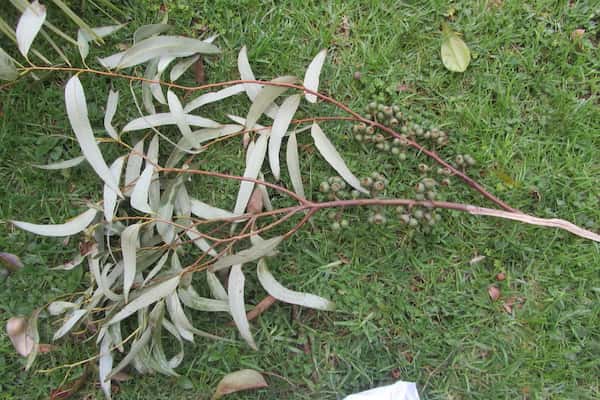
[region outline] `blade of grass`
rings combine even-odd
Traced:
[[[104,43],[103,39],[99,37],[85,21],[84,21],[70,8],[61,0],[52,0],[54,4],[60,8],[72,21],[92,37],[94,38],[96,42],[100,43]]]

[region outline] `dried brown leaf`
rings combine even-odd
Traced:
[[[268,385],[263,376],[257,371],[249,369],[244,369],[226,375],[219,383],[215,392],[212,398],[214,400],[220,399],[222,397],[227,394],[234,393],[239,391],[263,388],[268,386]]]
[[[493,285],[492,285],[488,287],[488,293],[492,301],[495,301],[499,299],[501,295],[501,291],[500,290],[497,286]]]

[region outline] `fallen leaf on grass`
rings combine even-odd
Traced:
[[[471,58],[469,49],[462,39],[445,24],[442,24],[443,40],[441,50],[441,55],[444,66],[449,70],[453,72],[464,72],[468,67]]]
[[[239,391],[263,388],[268,386],[262,375],[257,371],[249,369],[244,369],[226,375],[219,383],[211,400],[217,400],[227,394],[234,393]]]
[[[495,301],[499,299],[501,295],[501,291],[500,290],[497,286],[492,285],[488,287],[488,293],[492,301]]]
[[[15,255],[10,253],[6,253],[2,252],[1,254],[0,252],[0,262],[5,265],[7,270],[12,273],[12,272],[16,272],[19,269],[23,268],[24,266],[19,257]]]
[[[482,261],[486,258],[486,256],[480,255],[472,258],[469,262],[470,265],[473,265],[477,264]]]
[[[247,208],[247,212],[251,214],[255,214],[260,213],[263,209],[263,205],[264,207],[262,192],[260,188],[256,187],[253,192],[248,202]]]
[[[201,55],[196,62],[194,64],[194,68],[195,80],[197,84],[204,84],[205,82],[205,72],[204,67],[203,58]]]
[[[33,339],[27,335],[27,319],[20,317],[12,317],[7,321],[6,326],[6,332],[16,350],[21,356],[25,357],[29,355],[33,349],[35,344]]]
[[[510,314],[512,313],[513,309],[513,307],[522,308],[525,300],[521,297],[518,297],[512,296],[503,302],[503,307],[506,312]]]

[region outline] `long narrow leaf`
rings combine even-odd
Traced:
[[[232,266],[228,282],[229,304],[232,317],[242,337],[249,345],[252,349],[257,350],[257,347],[251,333],[249,323],[246,314],[244,298],[244,284],[245,280],[241,264],[237,264]]]
[[[285,99],[276,115],[271,131],[271,136],[268,151],[270,166],[275,179],[279,181],[280,175],[280,171],[279,154],[283,137],[286,133],[290,123],[299,105],[301,97],[300,95],[292,95]]]
[[[18,78],[19,74],[15,66],[14,61],[1,47],[0,50],[0,79],[10,81],[12,81]]]
[[[180,276],[176,274],[176,276],[158,284],[142,289],[140,294],[136,298],[131,301],[108,322],[108,325],[118,322],[128,317],[137,311],[152,304],[174,292],[179,284]]]
[[[232,213],[217,207],[212,206],[196,199],[191,199],[191,212],[198,217],[204,219],[220,219],[231,218],[236,216],[239,214]]]
[[[293,188],[295,193],[304,199],[305,196],[303,184],[301,176],[301,172],[299,162],[298,145],[297,143],[296,132],[292,132],[289,137],[287,144],[286,153],[286,160],[288,171]]]
[[[246,249],[242,250],[237,253],[219,258],[209,269],[212,273],[235,264],[240,264],[254,261],[268,255],[272,255],[274,251],[283,239],[283,236],[277,236],[272,238],[262,241]]]
[[[65,88],[65,100],[68,117],[83,154],[94,170],[103,181],[121,197],[122,197],[120,190],[103,158],[96,141],[88,117],[88,113],[84,90],[77,76],[73,76],[68,82]]]
[[[208,270],[207,271],[207,283],[212,295],[215,299],[220,300],[228,301],[228,295],[224,287],[219,279],[216,274]]]
[[[117,67],[119,69],[127,68],[133,66],[143,63],[155,57],[164,56],[184,57],[197,53],[208,55],[220,54],[220,50],[214,45],[195,39],[179,36],[158,36],[143,40],[137,43],[125,52]]]
[[[34,0],[24,11],[19,20],[15,31],[18,48],[22,55],[27,58],[29,50],[34,40],[41,28],[46,18],[46,7],[42,5],[36,0]]]
[[[103,201],[104,213],[106,221],[110,223],[112,220],[114,214],[117,201],[117,195],[108,185],[104,185],[103,196]],[[111,165],[110,167],[110,171],[112,174],[118,185],[119,183],[121,174],[124,162],[125,156],[117,158]]]
[[[260,91],[256,97],[250,109],[246,118],[246,128],[252,129],[259,118],[268,108],[274,100],[287,90],[287,87],[273,86],[265,86]],[[292,83],[296,81],[296,78],[292,76],[284,76],[271,80],[275,83]]]
[[[239,53],[238,58],[238,68],[241,80],[256,80],[249,63],[247,55],[247,50],[246,46],[243,46]],[[257,84],[243,84],[247,95],[250,100],[254,101],[261,89],[261,85]]]
[[[99,375],[100,385],[107,399],[111,400],[111,380],[107,379],[109,374],[112,369],[113,362],[113,358],[111,349],[112,339],[111,335],[105,335],[101,342],[99,358]]]
[[[43,236],[58,237],[70,236],[78,233],[84,230],[95,218],[97,211],[96,209],[88,209],[88,210],[63,224],[51,225],[41,225],[18,221],[10,221],[16,226],[21,229]]]
[[[121,361],[108,375],[105,379],[110,379],[128,365],[137,356],[140,351],[146,347],[152,336],[152,330],[149,326],[142,334],[138,339],[134,341],[131,347],[129,353]]]
[[[152,213],[153,211],[148,203],[150,187],[152,180],[154,172],[154,167],[148,163],[145,168],[143,172],[137,181],[132,192],[130,201],[132,207],[144,213]]]
[[[126,132],[144,129],[167,125],[172,125],[176,124],[175,117],[170,113],[158,113],[141,117],[129,122],[123,129],[123,132]],[[212,120],[194,115],[185,114],[185,121],[188,125],[192,126],[208,128],[216,128],[220,127],[220,124]]]
[[[190,102],[184,107],[184,111],[188,113],[204,105],[222,100],[224,99],[238,94],[244,92],[245,88],[244,84],[239,84],[231,86],[218,91],[206,93],[196,98]]]
[[[107,101],[105,114],[104,119],[104,126],[109,136],[118,141],[118,134],[112,124],[112,121],[116,112],[119,99],[119,92],[117,91],[110,90],[109,95]]]
[[[167,295],[166,302],[167,308],[169,312],[170,317],[182,338],[191,342],[193,342],[193,332],[192,334],[193,327],[185,315],[178,296],[177,292],[174,292],[168,296]]]
[[[72,10],[68,6],[68,5],[61,0],[52,0],[70,19],[88,34],[95,40],[100,41],[98,42],[103,43],[102,39],[95,33],[91,27]]]
[[[83,61],[85,61],[89,52],[89,42],[96,40],[87,31],[83,29],[79,29],[78,32],[77,41],[80,54]],[[121,28],[126,25],[122,24],[117,25],[105,26],[102,27],[92,28],[91,27],[91,31],[95,34],[96,37],[103,38],[121,29]]]
[[[121,233],[121,246],[123,258],[123,292],[126,304],[128,301],[129,293],[134,281],[137,270],[136,265],[137,258],[136,257],[136,252],[139,245],[139,232],[142,225],[140,224],[133,224],[135,225],[130,225]]]
[[[355,189],[364,193],[368,193],[368,191],[361,186],[358,178],[351,172],[342,158],[333,145],[322,131],[320,127],[315,123],[312,124],[311,135],[314,141],[315,146],[324,159],[330,164],[332,168],[338,172],[343,179]]]
[[[335,310],[335,304],[328,300],[312,294],[293,291],[286,288],[278,282],[270,272],[264,259],[260,259],[258,263],[257,272],[258,278],[262,286],[270,295],[279,300],[288,303],[321,310]]]
[[[230,310],[228,302],[224,300],[218,300],[202,297],[191,287],[193,286],[189,286],[186,288],[181,288],[178,290],[179,298],[186,306],[196,310],[207,312],[229,312]]]
[[[174,65],[170,72],[170,79],[173,83],[182,76],[193,64],[197,62],[200,57],[198,54],[194,56],[190,57],[181,61]]]
[[[53,337],[53,341],[57,340],[69,332],[79,321],[88,311],[79,309],[75,310],[68,314],[68,317],[63,325],[55,333]]]
[[[76,166],[80,164],[85,160],[85,156],[80,156],[74,158],[54,163],[46,164],[45,165],[33,164],[32,166],[36,168],[47,170],[57,170],[71,168]]]
[[[160,23],[158,24],[152,24],[144,25],[139,28],[135,31],[133,35],[133,40],[135,44],[150,37],[166,32],[172,28],[172,26],[167,24]]]
[[[312,61],[307,69],[304,80],[304,87],[313,91],[318,91],[320,73],[325,60],[327,54],[327,50],[325,49],[318,53]],[[306,100],[312,103],[316,103],[317,99],[317,95],[306,93],[305,96]]]
[[[136,182],[140,175],[143,162],[144,146],[144,139],[140,139],[134,146],[132,150],[129,154],[125,174],[125,188],[124,190],[125,194],[130,195],[133,190],[135,182]]]
[[[175,123],[183,136],[191,141],[192,133],[190,126],[186,123],[186,117],[184,113],[182,105],[177,96],[170,90],[168,90],[167,95],[168,103],[170,112],[174,119]]]
[[[258,138],[254,147],[251,152],[249,148],[248,161],[243,176],[246,178],[256,179],[261,168],[265,158],[268,140],[268,135],[262,134]],[[234,209],[234,214],[240,214],[244,213],[254,187],[254,182],[248,181],[242,181],[240,187]]]

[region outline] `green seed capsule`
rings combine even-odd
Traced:
[[[369,188],[371,187],[373,183],[373,179],[370,177],[365,177],[361,179],[361,185],[367,188]]]
[[[373,222],[378,225],[384,224],[386,221],[386,217],[379,213],[376,213],[373,217]]]
[[[360,192],[357,190],[352,190],[350,194],[353,199],[356,199],[360,197]]]
[[[335,181],[335,177],[329,177],[327,181],[330,185],[334,183]]]
[[[425,164],[421,163],[418,165],[418,168],[419,172],[424,173],[428,172],[430,167]]]
[[[330,186],[328,182],[321,182],[320,186],[319,187],[319,191],[323,193],[328,193],[330,190]]]
[[[377,107],[377,111],[379,112],[383,112],[385,107],[383,104],[378,104]]]
[[[414,218],[410,218],[409,222],[408,223],[409,226],[414,227],[418,226],[419,224],[418,220]]]
[[[443,180],[442,178],[441,185],[446,186],[450,186],[451,182],[449,178],[444,178]]]
[[[329,211],[327,215],[328,218],[332,220],[335,220],[337,217],[337,213],[334,211]]]
[[[383,181],[379,181],[379,180],[375,182],[374,181],[373,188],[376,191],[383,191],[385,188],[385,184]]]
[[[465,161],[463,156],[461,155],[457,155],[455,158],[456,163],[460,166],[464,165]]]
[[[376,148],[380,150],[384,150],[384,144],[382,143],[377,143],[376,146]]]
[[[340,222],[340,226],[343,228],[347,228],[349,225],[349,221],[345,219],[344,219]]]
[[[377,110],[377,106],[378,106],[376,102],[372,102],[367,105],[368,112],[375,112],[373,111]]]
[[[337,192],[341,190],[342,189],[342,185],[338,182],[334,181],[335,182],[331,184],[331,189],[333,192]]]
[[[375,132],[375,128],[372,126],[368,126],[370,127],[366,128],[365,133],[368,135],[373,135]]]
[[[416,192],[420,193],[424,193],[426,189],[425,185],[424,184],[420,182],[421,183],[417,183],[417,185],[415,187]]]
[[[341,228],[341,227],[340,223],[336,222],[333,222],[331,225],[331,229],[334,230],[340,230]]]
[[[406,160],[407,156],[406,153],[402,152],[398,155],[399,160],[403,161]]]
[[[467,165],[472,166],[476,164],[475,160],[469,155],[464,155],[464,161],[465,161]]]
[[[391,153],[394,155],[396,155],[400,154],[400,149],[397,147],[392,147],[391,149]]]
[[[402,113],[403,112],[396,112],[395,115],[394,115],[397,120],[402,121],[404,117]]]
[[[400,131],[405,134],[408,133],[409,130],[407,126],[405,125],[401,127]]]
[[[399,124],[399,120],[395,118],[391,118],[389,123],[391,127],[392,126],[397,126]]]
[[[391,107],[387,106],[385,107],[384,108],[383,112],[385,116],[385,117],[390,118],[392,117],[394,113]]]
[[[383,148],[384,151],[390,151],[391,147],[389,143],[385,142]]]
[[[393,112],[396,113],[400,112],[400,107],[396,105],[393,105],[392,108]]]
[[[374,136],[374,138],[375,142],[380,143],[384,142],[385,140],[385,136],[382,134],[378,134]]]
[[[400,221],[405,224],[409,224],[411,219],[410,215],[406,214],[400,216]]]
[[[359,134],[356,134],[354,137],[356,141],[360,142],[364,141],[364,139],[363,135]]]
[[[441,215],[436,213],[436,214],[433,215],[435,221],[438,222],[442,220],[442,219]]]
[[[419,209],[415,209],[413,212],[413,214],[414,218],[418,219],[422,219],[424,216],[424,215],[423,211]]]
[[[428,190],[429,189],[435,188],[437,186],[437,182],[433,179],[431,178],[424,178],[422,181],[422,182]]]
[[[415,195],[415,199],[419,201],[424,201],[425,199],[425,195],[422,193],[418,193]]]
[[[430,131],[426,131],[425,133],[424,131],[423,138],[426,139],[430,139],[431,137],[431,133]]]
[[[337,195],[340,199],[347,199],[349,197],[349,193],[348,192],[344,190],[341,190],[336,193]]]
[[[434,191],[428,191],[427,194],[426,193],[428,199],[433,201],[434,200],[436,199],[437,195],[438,194]]]
[[[376,119],[379,121],[383,121],[384,120],[384,116],[383,112],[378,112],[376,115]]]
[[[327,195],[328,200],[331,201],[335,201],[336,199],[336,197],[335,193],[331,192],[330,191]]]
[[[404,214],[405,212],[405,207],[403,206],[397,206],[395,210],[396,212],[396,213],[400,214]]]

